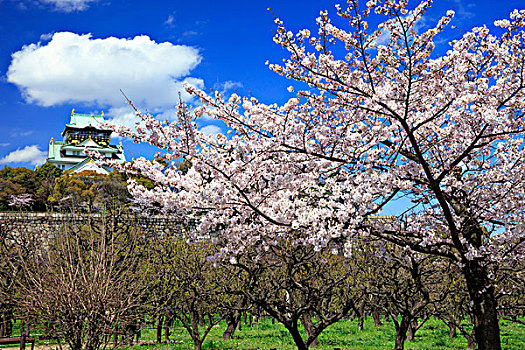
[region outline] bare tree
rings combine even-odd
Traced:
[[[167,236],[156,241],[150,258],[156,267],[153,289],[154,301],[157,314],[167,316],[174,317],[180,321],[193,340],[195,349],[200,350],[204,341],[211,329],[223,319],[226,314],[226,310],[232,309],[237,303],[235,297],[222,288],[223,283],[236,283],[231,275],[225,273],[226,266],[222,265],[216,266],[207,259],[216,252],[217,248],[209,242],[198,242],[188,243],[184,237]]]
[[[87,215],[81,224],[66,221],[53,235],[39,232],[20,226],[8,232],[5,247],[13,253],[10,265],[19,267],[21,274],[14,280],[17,292],[12,299],[17,311],[24,319],[42,324],[49,335],[66,341],[72,350],[84,349],[97,350],[103,345],[103,335],[136,318],[136,313],[141,307],[147,288],[147,268],[144,257],[146,239],[131,221],[126,225],[114,225],[114,218],[102,216],[95,221]]]
[[[350,260],[334,254],[330,250],[317,251],[312,247],[292,245],[290,241],[282,241],[279,245],[273,246],[269,250],[259,249],[254,249],[229,261],[246,275],[245,285],[240,291],[246,296],[249,301],[283,324],[290,334],[298,349],[306,349],[317,344],[317,337],[329,326],[346,316],[355,306],[356,301],[360,296],[355,284],[358,279],[356,274],[357,270]],[[306,340],[300,333],[301,323],[307,334]],[[237,274],[241,273],[231,270]]]
[[[431,315],[435,306],[447,301],[451,290],[443,282],[443,274],[447,269],[446,261],[435,257],[413,253],[392,244],[386,244],[382,242],[370,242],[363,242],[361,253],[357,258],[361,260],[359,265],[365,270],[363,282],[367,287],[367,291],[391,317],[396,331],[395,350],[402,350],[407,339],[414,340],[415,333],[428,319]]]

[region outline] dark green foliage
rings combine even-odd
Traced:
[[[47,163],[33,170],[24,167],[12,168],[7,166],[0,170],[0,211],[18,210],[19,208],[9,206],[10,197],[14,195],[28,194],[32,196],[32,201],[29,207],[24,210],[37,211],[46,211],[48,198],[53,192],[55,185],[56,179],[62,175],[63,171],[51,164]]]
[[[80,174],[65,172],[50,163],[45,164],[32,170],[23,167],[13,168],[7,166],[0,170],[0,211],[14,211],[19,210],[41,212],[58,210],[67,211],[71,209],[92,211],[108,211],[114,213],[130,202],[130,195],[127,189],[127,176],[120,174],[115,171],[108,175],[103,175],[92,172],[84,172]],[[23,208],[9,205],[11,197],[24,194],[31,195],[31,204]]]

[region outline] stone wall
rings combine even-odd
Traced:
[[[182,219],[176,216],[160,215],[135,215],[131,216],[127,215],[113,218],[109,216],[101,214],[79,214],[57,213],[14,212],[0,212],[0,227],[6,227],[14,223],[29,230],[51,233],[57,232],[64,224],[80,224],[100,221],[105,220],[116,220],[115,224],[120,225],[132,225],[139,228],[145,232],[159,234],[187,234],[194,231],[198,223],[197,219]]]

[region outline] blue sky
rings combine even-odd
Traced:
[[[173,106],[177,101],[177,92],[183,82],[188,81],[206,89],[220,90],[227,94],[235,90],[244,95],[252,93],[263,102],[282,102],[291,96],[285,88],[292,83],[268,70],[264,61],[279,62],[286,54],[272,41],[273,19],[268,7],[292,30],[314,28],[315,20],[321,9],[326,9],[333,15],[336,1],[320,0],[225,0],[221,1],[199,0],[188,1],[80,0],[0,0],[0,165],[33,167],[45,160],[49,138],[61,139],[60,134],[73,108],[80,113],[98,113],[102,110],[116,121],[133,124],[133,114],[120,93],[120,88],[142,109],[146,109],[165,118],[173,118]],[[464,30],[507,17],[512,10],[525,8],[525,0],[437,0],[422,25],[430,23],[451,8],[455,8],[456,14],[453,24]],[[128,158],[141,155],[151,157],[153,151],[123,139]],[[210,132],[218,132],[221,126],[203,120],[201,127]],[[448,30],[443,38],[450,41],[461,33],[456,30]],[[441,49],[447,49],[445,41]]]

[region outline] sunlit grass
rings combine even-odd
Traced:
[[[341,321],[329,327],[320,335],[317,350],[331,350],[335,348],[357,350],[369,350],[390,349],[394,347],[395,330],[392,322],[384,322],[384,326],[376,327],[372,319],[367,318],[363,332],[358,330],[357,321]],[[222,335],[226,327],[224,322],[213,328],[203,345],[203,349],[235,349],[246,350],[269,349],[273,348],[281,350],[296,349],[290,336],[282,324],[272,324],[271,319],[265,319],[260,322],[249,326],[243,324],[241,331],[236,331],[234,339],[226,341],[222,340]],[[457,338],[449,339],[447,327],[441,322],[432,318],[421,327],[416,334],[414,342],[405,342],[405,349],[429,350],[464,349],[468,346],[466,340],[459,332]],[[141,345],[133,345],[133,350],[174,350],[193,349],[193,343],[190,337],[180,323],[175,322],[170,331],[170,344],[155,344],[156,330],[151,328],[143,329],[141,335]],[[516,324],[502,319],[501,324],[501,337],[503,350],[521,350],[525,348],[525,325]],[[12,335],[17,336],[21,330],[18,321],[14,326]],[[48,345],[57,347],[54,341],[37,342],[37,345]],[[111,339],[107,347],[112,345]],[[13,345],[0,347],[13,347]],[[39,333],[35,329],[34,333]]]
[[[392,349],[394,345],[395,331],[392,322],[386,322],[382,327],[375,327],[371,318],[365,321],[364,331],[357,331],[357,321],[341,321],[331,326],[320,335],[317,349],[330,350],[336,348],[358,350]],[[235,333],[234,340],[222,341],[222,335],[226,326],[222,323],[211,331],[203,345],[203,349],[241,349],[245,350],[268,349],[295,349],[291,336],[281,324],[272,324],[270,320],[266,319],[252,326],[242,325],[242,330]],[[465,349],[467,345],[466,339],[458,333],[457,338],[449,339],[448,334],[448,329],[442,322],[431,319],[416,333],[415,342],[405,342],[405,349],[426,349],[430,350],[445,349]],[[134,350],[193,349],[193,344],[190,337],[180,324],[175,324],[170,333],[170,340],[175,342],[168,344],[153,344],[152,342],[155,338],[155,330],[147,329],[142,332],[142,342],[148,343],[134,346]],[[503,348],[510,350],[521,350],[525,341],[525,326],[512,323],[508,321],[501,321],[501,336]]]

